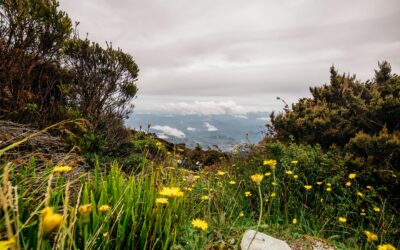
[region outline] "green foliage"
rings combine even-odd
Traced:
[[[400,170],[399,138],[400,124],[400,77],[391,73],[390,63],[384,62],[379,64],[379,69],[375,71],[375,77],[372,81],[362,82],[356,80],[355,76],[339,75],[332,66],[330,83],[321,87],[309,88],[313,98],[304,98],[292,105],[291,109],[287,106],[283,113],[270,115],[272,124],[268,126],[271,133],[284,142],[289,142],[293,138],[295,142],[306,144],[320,144],[325,151],[333,147],[342,151],[348,168],[369,174],[367,179],[374,184],[385,184],[394,199],[400,198],[398,194]]]

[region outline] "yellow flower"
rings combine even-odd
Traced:
[[[378,241],[378,236],[375,234],[369,231],[365,230],[364,233],[367,237],[367,239],[369,242]]]
[[[230,185],[235,185],[236,183],[236,181],[232,180],[230,181],[229,182]]]
[[[81,205],[78,210],[79,210],[79,212],[82,216],[86,216],[90,214],[92,210],[92,205],[90,204],[84,204],[86,205]]]
[[[201,201],[202,200],[204,201],[209,200],[209,196],[205,195],[201,197]]]
[[[325,184],[329,187],[331,187],[331,183],[329,183]]]
[[[167,198],[157,198],[155,202],[157,203],[155,204],[168,204],[168,202],[169,202]]]
[[[289,170],[287,171],[286,172],[287,175],[292,175],[294,173],[290,170]]]
[[[275,182],[270,183],[274,186],[275,186],[279,185]]]
[[[248,197],[252,195],[251,192],[247,191],[245,193],[245,197]]]
[[[338,220],[343,223],[346,223],[347,221],[347,219],[343,217],[339,217]]]
[[[312,188],[312,186],[310,185],[306,185],[303,187],[307,190],[313,189]]]
[[[291,163],[295,165],[298,164],[298,160],[292,160]]]
[[[110,210],[110,206],[106,205],[103,205],[99,207],[99,211],[102,212],[106,212]]]
[[[193,190],[193,189],[189,187],[185,187],[184,189],[185,191],[189,191],[189,192]]]
[[[388,244],[384,244],[382,245],[378,245],[377,249],[380,250],[396,250],[396,247],[392,246],[394,245]]]
[[[62,214],[54,213],[53,210],[47,210],[46,212],[42,211],[43,217],[42,225],[44,234],[48,234],[59,227],[63,222]]]
[[[333,188],[330,187],[326,188],[327,193],[328,192],[331,192],[333,190],[331,189]]]
[[[109,236],[108,232],[104,232],[106,233],[103,233],[103,237],[105,238]]]
[[[253,182],[259,185],[260,185],[260,184],[262,181],[264,177],[262,174],[257,174],[253,175],[250,177]]]
[[[192,178],[194,178],[194,180],[196,180],[202,177],[198,176],[200,175],[196,175]]]
[[[277,196],[276,195],[275,191],[274,193],[273,191],[270,196],[273,197]]]
[[[320,202],[323,203],[324,199],[322,198],[321,197]]]
[[[239,217],[244,217],[244,214],[242,210],[239,214]]]
[[[317,185],[321,185],[323,183],[321,182],[316,182]]]
[[[68,166],[56,166],[55,168],[54,166],[53,172],[60,173],[64,173],[68,172],[72,170],[72,167]]]
[[[352,173],[348,175],[348,178],[351,179],[355,179],[357,175],[354,173]]]
[[[292,225],[293,223],[294,225],[298,223],[297,219],[295,217],[292,221]]]
[[[164,187],[159,193],[160,195],[165,196],[172,198],[179,197],[183,197],[184,194],[179,187]]]
[[[367,214],[364,212],[360,212],[361,217],[362,216],[365,216]]]
[[[263,163],[264,166],[268,166],[272,168],[275,168],[277,164],[277,161],[275,160],[264,160]]]
[[[224,171],[217,171],[217,175],[222,176],[226,174]]]
[[[370,190],[372,189],[372,186],[368,185],[365,187]]]
[[[361,197],[363,196],[363,193],[362,193],[358,191],[356,194]]]
[[[293,177],[294,179],[298,179],[299,176],[298,175],[294,175]]]
[[[353,184],[350,182],[346,182],[345,186],[346,185],[348,187],[349,187]]]
[[[268,177],[269,176],[271,175],[271,172],[266,172],[268,173],[263,174]]]
[[[208,225],[206,221],[199,219],[195,219],[191,221],[193,222],[192,223],[193,227],[200,229],[204,231],[208,229]]]
[[[5,241],[0,241],[0,250],[7,250],[11,248],[13,249],[15,249],[11,247],[15,244],[15,241],[12,237],[12,239]]]
[[[373,210],[376,212],[380,212],[382,210],[378,207],[374,207]]]

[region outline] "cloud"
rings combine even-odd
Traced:
[[[167,136],[171,136],[179,138],[184,138],[186,137],[185,133],[175,128],[169,127],[170,126],[164,126],[156,125],[151,127],[151,129],[158,131],[160,131],[162,135]]]
[[[269,121],[270,119],[270,117],[259,117],[255,119],[263,121]]]
[[[196,130],[196,128],[191,127],[187,127],[187,130],[190,131],[195,132]]]
[[[211,132],[218,131],[218,128],[217,128],[209,123],[207,122],[204,123],[204,124],[207,129],[207,131]]]
[[[246,118],[245,115],[251,112],[261,112],[265,111],[265,108],[256,107],[248,106],[244,106],[240,105],[233,101],[229,100],[230,101],[203,101],[181,102],[167,103],[153,107],[153,110],[156,110],[160,112],[165,112],[170,114],[191,115],[234,115],[241,118]]]

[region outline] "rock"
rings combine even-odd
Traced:
[[[274,238],[263,233],[252,230],[247,230],[244,235],[243,237],[240,245],[242,250],[291,250],[291,249],[287,243],[281,240]]]

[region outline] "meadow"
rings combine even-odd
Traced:
[[[219,164],[196,171],[181,168],[177,162],[182,158],[183,149],[177,147],[169,152],[160,141],[147,138],[147,146],[143,148],[143,155],[135,172],[125,172],[117,162],[100,163],[96,161],[94,169],[86,172],[76,171],[73,166],[61,162],[48,165],[45,170],[38,171],[33,158],[20,165],[5,162],[2,166],[0,196],[2,207],[0,225],[1,242],[0,249],[238,249],[244,230],[255,229],[285,240],[295,249],[311,249],[305,238],[321,239],[336,249],[396,249],[399,245],[399,210],[379,195],[381,187],[360,184],[358,180],[363,177],[358,173],[344,172],[341,161],[323,152],[318,146],[286,145],[273,141],[261,147],[250,146],[250,154],[243,155],[240,147],[228,157],[221,158]],[[150,147],[155,147],[157,156],[150,161],[147,156]]]

